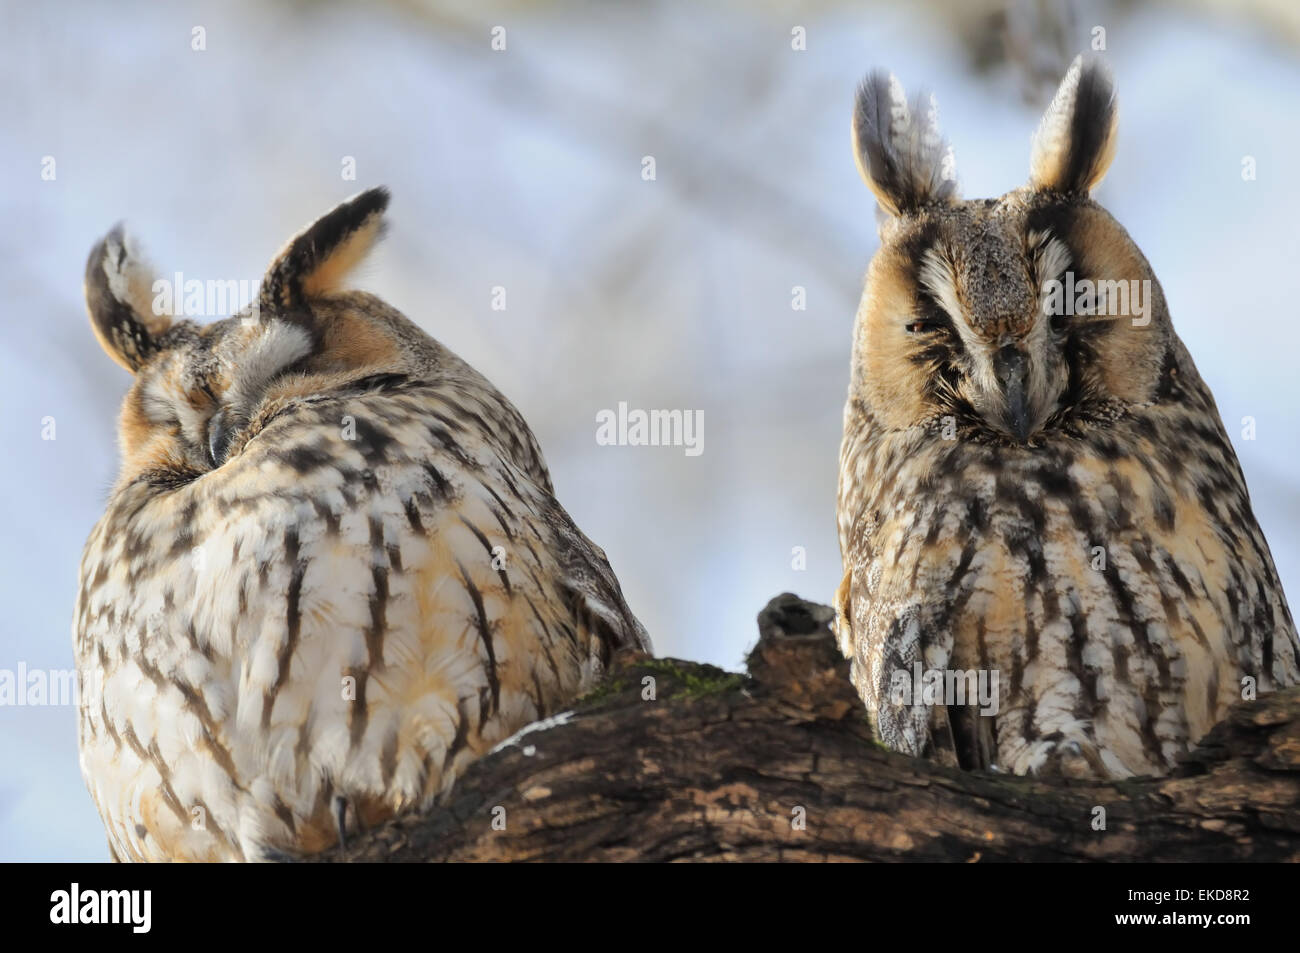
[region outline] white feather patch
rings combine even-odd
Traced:
[[[891,105],[890,137],[892,142],[899,142],[907,135],[911,127],[911,116],[905,90],[901,83],[892,72],[889,76],[889,86]]]
[[[273,321],[262,325],[265,329],[250,346],[236,354],[231,371],[232,383],[227,393],[228,403],[246,413],[265,388],[266,384],[277,372],[310,353],[312,347],[310,335],[301,327],[284,321]]]
[[[109,291],[114,298],[128,305],[152,336],[165,331],[171,323],[171,311],[154,309],[153,285],[156,275],[134,236],[124,231],[106,237],[102,265]]]
[[[969,324],[957,292],[956,277],[951,265],[939,252],[932,248],[924,253],[918,273],[918,279],[922,287],[936,300],[951,319],[967,350],[973,353],[982,350],[982,344]]]

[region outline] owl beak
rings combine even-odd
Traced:
[[[1007,430],[1020,442],[1026,441],[1031,432],[1031,426],[1027,392],[1028,362],[1025,353],[1014,346],[1009,345],[1000,349],[993,359],[994,372],[1002,387],[1004,402],[1003,422]]]

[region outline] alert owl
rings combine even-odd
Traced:
[[[939,133],[934,99],[908,100],[896,78],[873,73],[859,89],[852,125],[857,165],[879,202],[881,247],[870,265],[856,321],[839,472],[838,523],[845,575],[836,595],[837,629],[855,681],[884,743],[898,750],[969,768],[1101,778],[1163,773],[1243,696],[1299,683],[1297,636],[1265,538],[1253,515],[1243,476],[1210,392],[1172,326],[1161,288],[1140,249],[1111,215],[1089,197],[1115,153],[1117,113],[1110,75],[1098,62],[1073,63],[1033,137],[1028,184],[997,199],[961,201],[957,194],[951,153]]]
[[[601,549],[581,533],[557,500],[537,441],[513,405],[476,371],[378,298],[340,288],[379,235],[389,193],[375,188],[346,201],[293,238],[274,259],[250,308],[207,325],[176,318],[159,307],[152,273],[119,227],[89,255],[85,288],[93,329],[107,353],[135,376],[120,414],[121,472],[84,552],[73,632],[79,677],[91,692],[80,708],[79,738],[81,770],[106,826],[111,853],[119,860],[256,860],[323,850],[353,830],[437,801],[469,763],[524,725],[556,712],[593,685],[615,651],[650,647]]]

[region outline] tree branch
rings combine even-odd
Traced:
[[[953,770],[886,750],[873,741],[864,710],[829,628],[832,610],[784,594],[760,613],[760,637],[743,676],[696,663],[640,656],[619,659],[603,687],[547,726],[532,728],[469,768],[446,803],[425,815],[401,817],[315,859],[323,861],[903,860],[958,861],[1300,860],[1300,689],[1236,706],[1171,777],[1106,783],[1037,779]]]

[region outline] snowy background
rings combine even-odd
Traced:
[[[93,341],[80,296],[86,252],[114,222],[126,218],[164,274],[255,281],[285,238],[348,194],[381,183],[393,190],[389,236],[356,283],[381,295],[486,374],[516,403],[541,439],[561,501],[609,557],[659,652],[739,668],[765,600],[785,589],[828,602],[839,577],[833,498],[851,326],[864,268],[876,246],[873,201],[851,162],[847,126],[854,87],[869,66],[888,65],[907,85],[936,91],[966,197],[998,195],[1025,181],[1030,133],[1064,67],[1102,25],[1122,107],[1118,156],[1098,194],[1145,251],[1163,284],[1177,327],[1218,398],[1285,583],[1300,600],[1299,400],[1294,399],[1296,312],[1300,71],[1294,5],[1257,0],[1222,15],[1215,3],[976,2],[958,5],[819,2],[466,3],[11,3],[0,7],[0,430],[0,598],[0,670],[71,668],[70,626],[80,550],[116,471],[115,418],[129,379]],[[103,831],[78,773],[73,708],[0,707],[0,860],[106,859]],[[597,446],[596,412],[619,405],[704,411],[704,449]],[[793,286],[807,288],[807,311],[791,310]],[[505,26],[507,51],[492,51],[490,30]],[[507,310],[491,310],[492,287],[507,288]],[[1257,439],[1240,440],[1242,417],[1255,417]],[[42,418],[55,417],[57,440],[42,440]],[[1242,180],[1244,156],[1256,159],[1257,180]],[[645,155],[656,158],[656,180],[640,176]],[[805,547],[806,570],[792,569],[792,548]],[[806,51],[791,49],[794,27],[806,30]],[[346,156],[356,159],[356,181],[341,177]],[[42,179],[44,157],[54,157],[56,178]],[[195,27],[203,27],[206,50],[192,50]]]

